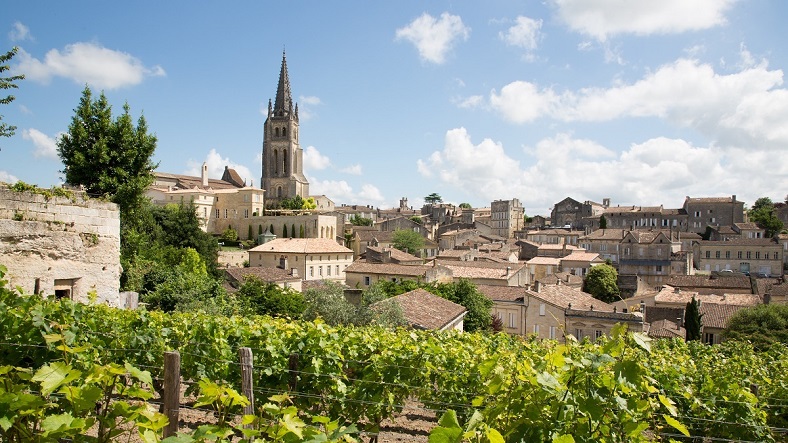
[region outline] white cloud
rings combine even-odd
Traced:
[[[773,195],[773,189],[788,189],[788,162],[774,162],[772,153],[754,148],[724,150],[715,146],[699,147],[680,139],[656,138],[633,144],[620,153],[591,140],[574,138],[566,133],[541,140],[533,147],[525,148],[522,153],[514,156],[507,153],[501,144],[487,139],[475,145],[464,127],[447,131],[443,148],[432,153],[427,159],[418,161],[419,171],[425,176],[482,201],[516,197],[527,203],[527,214],[548,214],[553,204],[568,196],[584,201],[611,197],[613,204],[662,205],[667,208],[679,208],[686,195],[709,196],[710,191],[724,195],[736,194],[741,200],[753,202],[758,196]],[[529,164],[522,166],[519,157]],[[764,169],[763,164],[774,165]]]
[[[352,186],[345,180],[320,180],[314,177],[307,176],[310,186],[310,194],[315,195],[325,195],[332,199],[337,205],[346,204],[369,204],[378,207],[385,203],[385,199],[378,188],[371,184],[363,184],[360,191],[356,192]]]
[[[784,125],[788,118],[788,91],[783,87],[783,70],[769,70],[765,60],[756,66],[726,75],[716,73],[711,65],[688,59],[680,59],[663,66],[633,83],[615,85],[609,88],[588,88],[558,93],[551,88],[540,89],[536,84],[523,81],[513,82],[503,87],[499,93],[493,90],[490,95],[490,105],[507,120],[516,123],[527,123],[545,117],[566,121],[606,121],[630,117],[651,117],[669,120],[681,126],[695,128],[723,145],[765,145],[782,149],[788,142],[788,126]]]
[[[353,164],[355,165],[350,165],[340,170],[340,172],[346,173],[352,175],[362,175],[362,166],[359,164]]]
[[[313,96],[300,96],[299,99],[300,102],[305,104],[312,105],[318,105],[322,104],[321,100],[319,97]]]
[[[224,172],[226,166],[236,171],[246,184],[258,185],[259,175],[257,177],[253,176],[249,168],[243,165],[234,162],[227,158],[223,158],[215,149],[211,149],[204,161],[208,167],[208,177],[214,179],[220,179]],[[187,169],[183,174],[194,176],[201,176],[202,162],[189,159],[187,162]]]
[[[673,34],[706,29],[726,23],[725,15],[737,0],[670,0],[648,1],[614,0],[551,0],[557,8],[558,17],[574,30],[603,42],[611,36],[622,34],[648,35],[655,34]]]
[[[463,98],[458,98],[452,101],[460,108],[469,109],[473,109],[482,106],[484,102],[484,97],[481,95],[476,95]]]
[[[303,165],[305,170],[322,170],[327,168],[331,166],[331,162],[328,157],[323,155],[313,146],[309,146],[304,149],[303,158]]]
[[[541,29],[543,23],[541,19],[537,20],[524,16],[517,16],[515,25],[511,27],[505,32],[500,32],[499,36],[503,41],[509,45],[520,47],[526,51],[526,59],[533,60],[533,53],[537,48],[539,43],[542,38]]]
[[[29,30],[27,26],[18,21],[13,24],[13,29],[9,32],[8,36],[10,40],[15,42],[20,41],[30,40],[34,40],[32,35]]]
[[[32,141],[35,147],[33,154],[35,158],[43,158],[58,159],[57,147],[56,142],[62,133],[58,133],[54,138],[48,136],[37,129],[31,128],[23,131],[22,134],[23,139]]]
[[[20,48],[18,56],[19,62],[15,69],[25,74],[27,78],[47,85],[52,77],[61,77],[70,79],[79,84],[88,84],[94,87],[104,89],[113,89],[136,85],[142,82],[145,77],[167,75],[161,66],[147,67],[137,58],[127,53],[109,49],[95,43],[77,42],[66,46],[62,52],[56,49],[49,50],[43,60],[38,60]]]
[[[0,170],[0,182],[8,183],[13,184],[20,180],[15,176],[3,170]]]
[[[426,13],[415,19],[405,27],[396,30],[396,40],[404,39],[415,45],[422,60],[438,64],[442,64],[445,60],[446,56],[457,40],[467,40],[471,29],[463,24],[461,17],[445,12],[437,19]]]

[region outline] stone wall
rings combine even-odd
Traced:
[[[50,197],[30,191],[18,192],[0,185],[0,263],[8,268],[7,276],[12,286],[20,286],[25,294],[39,293],[67,297],[83,302],[91,301],[91,294],[95,292],[95,302],[106,303],[113,306],[121,306],[125,303],[119,296],[120,260],[120,230],[119,211],[116,204],[87,198],[81,193],[75,192],[72,197]]]

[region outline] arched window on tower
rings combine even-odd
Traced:
[[[287,165],[288,160],[287,159],[287,150],[283,148],[282,155],[282,169],[283,175],[287,175],[288,174]]]
[[[278,150],[274,150],[274,154],[273,152],[274,158],[274,174],[278,174],[279,170],[278,155]]]
[[[279,128],[277,127],[274,132],[275,132],[275,137],[279,137],[280,133]]]
[[[282,197],[282,187],[280,186],[278,187],[277,188],[277,197],[280,198]]]
[[[286,128],[282,128],[282,136],[285,137],[287,136],[287,130]]]

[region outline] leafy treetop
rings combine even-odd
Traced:
[[[24,79],[25,75],[13,75],[15,76],[4,77],[0,77],[0,89],[17,89],[18,85],[14,82]],[[12,49],[4,54],[0,55],[0,74],[9,70],[10,68],[7,63],[18,53],[18,47],[13,47]],[[0,137],[10,137],[14,135],[16,127],[3,122],[2,121],[2,115],[0,115]],[[0,97],[0,104],[8,104],[15,100],[15,96],[9,94],[5,97]]]
[[[433,204],[441,203],[443,200],[441,196],[439,194],[435,193],[431,193],[431,194],[423,198],[427,204],[435,205]]]

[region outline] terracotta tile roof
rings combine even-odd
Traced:
[[[727,327],[730,319],[734,314],[740,310],[744,309],[749,306],[709,303],[701,303],[699,311],[702,316],[701,321],[702,326],[705,327],[723,329]]]
[[[578,288],[582,286],[583,281],[583,277],[576,275],[571,274],[567,272],[556,272],[556,273],[537,279],[541,283],[555,285],[559,284],[563,284]]]
[[[663,319],[651,323],[648,333],[649,336],[655,338],[686,338],[686,330],[682,327],[671,320]]]
[[[407,265],[391,263],[384,264],[382,263],[369,263],[361,261],[355,261],[345,269],[345,273],[357,273],[372,274],[393,275],[411,277],[423,277],[431,267],[426,265]]]
[[[224,269],[229,278],[238,283],[242,283],[246,277],[251,276],[256,277],[265,282],[277,282],[298,281],[302,278],[291,276],[290,271],[275,267],[249,267],[247,268],[232,267]]]
[[[516,286],[486,285],[476,285],[478,291],[493,301],[505,301],[510,302],[519,301],[523,301],[525,294],[525,288]]]
[[[562,308],[569,308],[580,311],[589,311],[593,305],[593,310],[607,312],[613,312],[613,306],[603,302],[584,292],[576,288],[561,284],[562,285],[544,285],[539,288],[539,291],[528,290],[527,294],[532,297],[542,300]]]
[[[702,236],[700,234],[693,232],[678,232],[677,234],[680,240],[702,240]]]
[[[693,291],[687,291],[683,290],[676,292],[674,288],[667,286],[656,295],[654,299],[656,304],[670,304],[682,306],[691,301],[693,297],[703,303],[711,303],[732,305],[745,306],[759,305],[761,301],[759,296],[748,294],[724,294],[720,295],[712,294],[699,294]]]
[[[731,196],[726,197],[709,197],[693,198],[687,197],[685,202],[698,203],[729,203],[733,201]]]
[[[638,244],[649,244],[653,242],[662,234],[668,236],[670,233],[666,234],[662,231],[658,230],[630,230],[626,235],[634,237]]]
[[[525,267],[525,263],[515,263],[507,262],[503,263],[472,261],[446,261],[438,260],[437,264],[450,269],[454,278],[481,279],[507,279]]]
[[[355,232],[360,242],[370,242],[374,240],[384,243],[391,243],[393,236],[393,231],[364,230],[360,230]]]
[[[769,238],[736,238],[725,241],[701,241],[700,244],[701,247],[708,246],[724,246],[731,245],[754,246],[779,246],[776,240]]]
[[[429,329],[440,330],[452,323],[460,317],[464,316],[467,311],[464,307],[438,296],[434,295],[423,289],[417,289],[388,299],[395,301],[400,307],[407,322],[417,329]]]
[[[578,309],[567,309],[564,316],[568,317],[593,318],[611,320],[622,322],[633,322],[642,323],[642,318],[639,314],[610,311],[598,311],[596,305],[594,305],[594,310]]]
[[[312,238],[287,238],[285,239],[275,239],[261,245],[255,247],[249,250],[251,252],[265,252],[288,253],[318,254],[323,253],[348,253],[352,254],[352,250],[340,245],[335,241],[330,239]]]
[[[679,209],[663,209],[663,215],[687,215],[686,211],[682,208],[677,208]]]
[[[551,265],[558,266],[560,263],[560,259],[552,257],[544,257],[538,256],[526,261],[527,265]]]
[[[760,230],[760,229],[756,223],[746,222],[748,223],[734,223],[733,225],[740,230]]]
[[[202,178],[200,177],[160,172],[154,171],[153,174],[156,179],[169,180],[174,180],[178,182],[180,186],[187,188],[202,187]],[[208,178],[208,186],[214,189],[236,189],[241,187],[225,181],[223,180],[212,179]]]
[[[756,278],[758,294],[762,297],[766,292],[773,296],[783,297],[788,295],[788,283],[779,278]]]
[[[372,246],[367,246],[366,249],[371,250],[379,254],[383,254],[385,252],[382,250],[390,251],[391,258],[397,262],[418,262],[418,264],[421,264],[422,259],[413,255],[392,247]]]
[[[627,231],[623,229],[598,229],[588,234],[580,237],[579,240],[611,240],[618,241],[622,240],[624,236]]]
[[[751,290],[750,277],[742,275],[735,275],[724,277],[711,278],[711,276],[699,275],[671,275],[666,281],[666,285],[676,288],[688,289],[697,288],[702,288],[706,289],[711,288],[747,290]]]
[[[660,320],[664,320],[677,321],[677,319],[683,319],[685,312],[685,307],[677,307],[655,306],[645,306],[644,320],[649,323],[653,323]]]
[[[573,245],[563,244],[542,244],[537,248],[540,250],[562,250],[566,249],[568,251],[574,251],[582,248]]]
[[[563,261],[576,261],[591,262],[599,259],[599,254],[590,252],[580,251],[575,250],[570,254],[560,259]]]

